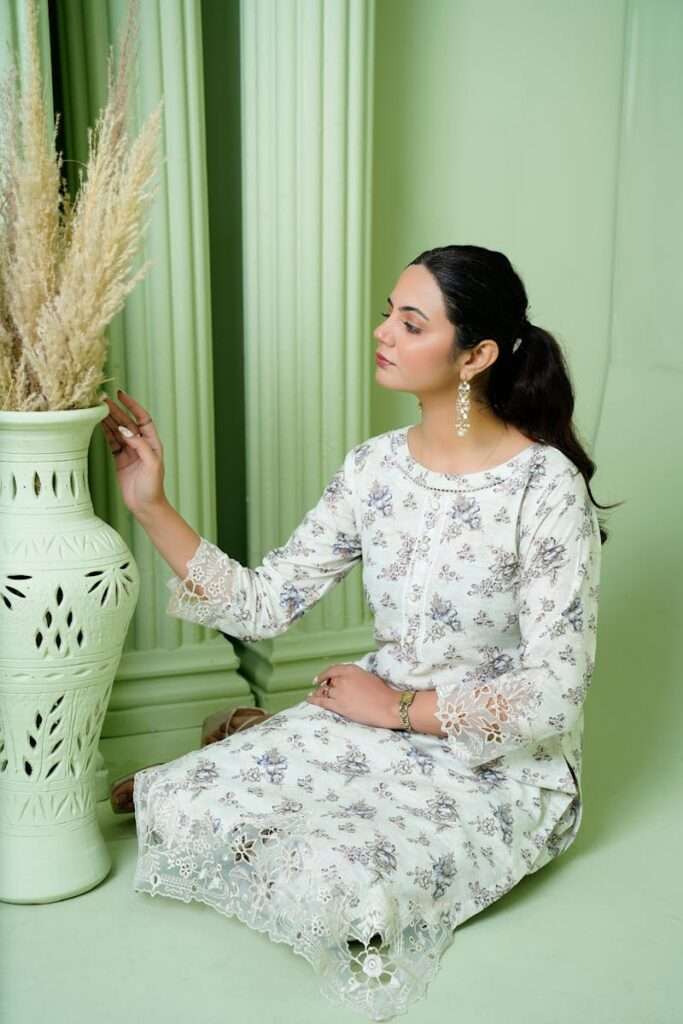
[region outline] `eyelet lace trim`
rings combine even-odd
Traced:
[[[241,590],[239,581],[252,571],[244,568],[240,562],[228,555],[216,545],[202,537],[196,552],[187,563],[187,570],[182,580],[175,575],[165,582],[171,594],[165,613],[211,629],[230,630],[232,634],[246,641],[256,641],[267,633],[251,635],[246,628],[254,620],[253,600]],[[272,623],[273,633],[279,632],[276,624]],[[195,589],[199,586],[203,589],[201,594]]]
[[[370,1020],[381,1021],[404,1012],[414,1002],[424,997],[458,924],[500,898],[519,881],[508,871],[503,881],[489,888],[477,886],[472,901],[451,903],[436,913],[433,902],[420,907],[414,899],[404,903],[383,888],[380,905],[354,892],[335,867],[319,864],[307,836],[315,826],[305,814],[293,812],[284,828],[281,815],[244,815],[230,830],[207,809],[202,817],[190,818],[173,800],[174,782],[164,780],[164,769],[157,767],[136,773],[134,791],[139,848],[133,891],[204,903],[289,946],[310,963],[319,979],[321,993],[336,1006],[341,1002]],[[149,794],[154,784],[156,797],[150,803]]]
[[[457,758],[467,752],[475,763],[498,757],[502,747],[506,753],[529,742],[522,734],[521,721],[534,722],[534,712],[542,705],[542,696],[533,689],[529,680],[514,678],[489,682],[442,684],[436,688],[436,716],[441,722],[449,744]]]
[[[184,578],[174,576],[165,582],[171,594],[167,609],[167,614],[210,625],[215,621],[217,614],[226,615],[234,598],[235,567],[240,564],[202,536],[195,553],[187,563],[187,572]],[[198,593],[195,588],[198,584],[204,593]]]

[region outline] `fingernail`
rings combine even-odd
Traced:
[[[316,675],[313,680],[313,682],[317,684],[318,682],[318,676]]]
[[[123,425],[119,425],[118,428],[121,433],[127,438],[131,438],[134,436],[132,431]]]

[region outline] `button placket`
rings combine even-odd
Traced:
[[[445,510],[440,516],[433,535],[434,539],[434,553],[430,561],[424,584],[422,595],[422,601],[418,623],[419,629],[416,641],[416,654],[418,658],[423,659],[426,619],[426,601],[429,584],[436,561],[440,554],[441,540],[445,515]],[[438,511],[441,506],[439,495],[434,495],[431,500],[432,511]]]
[[[408,568],[406,583],[403,591],[402,606],[402,623],[401,644],[405,645],[408,633],[408,624],[414,612],[414,604],[419,598],[415,598],[412,593],[411,588],[413,569],[417,556],[420,540],[424,533],[425,516],[429,500],[429,495],[426,495],[421,511],[420,522],[416,536],[412,553]],[[412,607],[408,614],[406,612],[406,602],[408,598]],[[411,635],[413,630],[411,626]],[[410,591],[410,597],[408,597]]]

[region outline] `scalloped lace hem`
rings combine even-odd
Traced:
[[[427,996],[429,987],[440,966],[441,957],[453,940],[452,929],[440,945],[429,946],[429,940],[420,935],[420,949],[399,956],[390,953],[375,940],[382,935],[376,932],[369,941],[360,940],[352,923],[344,932],[349,938],[344,942],[337,936],[330,936],[335,946],[331,949],[319,948],[316,954],[294,942],[271,925],[258,925],[238,903],[226,905],[195,890],[184,890],[160,880],[155,883],[137,874],[133,891],[176,899],[186,903],[193,901],[202,903],[227,916],[237,918],[244,924],[266,935],[272,942],[288,944],[294,953],[308,960],[318,977],[320,993],[337,1008],[342,1005],[372,1021],[383,1021],[407,1012],[412,1005]],[[302,927],[308,927],[307,918]],[[343,965],[338,964],[343,957]]]
[[[152,772],[144,770],[136,775],[134,795],[139,846],[133,891],[203,903],[267,935],[274,942],[285,943],[310,963],[319,979],[319,990],[332,1004],[346,1006],[370,1020],[382,1021],[402,1013],[426,995],[457,925],[499,898],[520,881],[509,872],[502,882],[487,889],[478,886],[472,900],[439,906],[397,894],[388,886],[378,891],[364,885],[352,886],[333,864],[318,863],[308,837],[316,826],[302,813],[293,813],[284,827],[281,815],[243,815],[229,828],[207,810],[201,818],[187,816],[173,801],[172,783],[157,772],[155,798],[151,805],[147,801]]]

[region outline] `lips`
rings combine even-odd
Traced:
[[[389,365],[394,365],[392,362],[387,359],[380,353],[376,353],[376,360],[382,362],[383,362]]]

